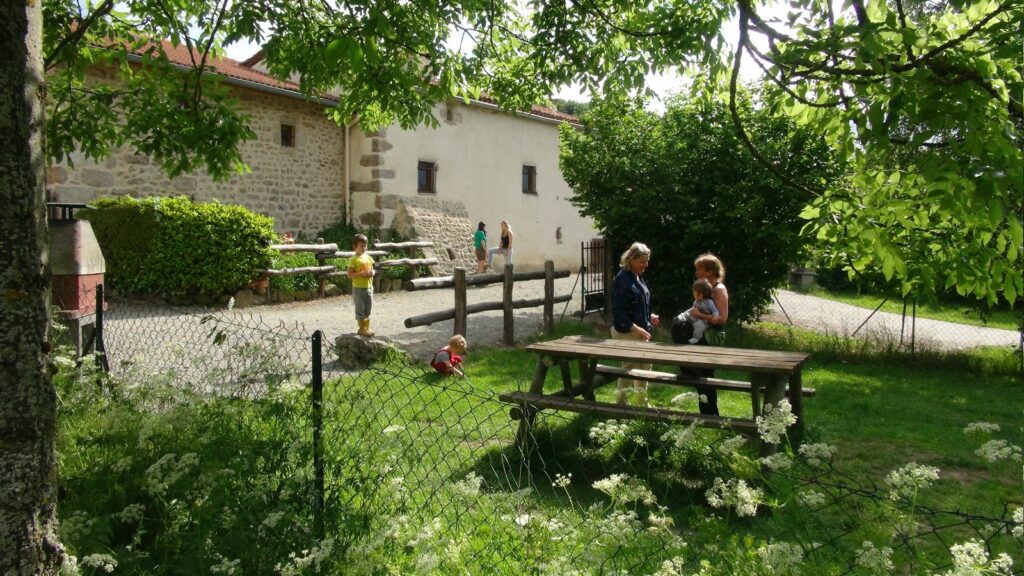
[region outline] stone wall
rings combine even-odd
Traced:
[[[148,157],[134,154],[130,149],[122,149],[98,164],[78,155],[73,156],[74,168],[64,163],[48,169],[47,182],[52,198],[64,202],[89,202],[99,197],[130,195],[134,197],[177,195],[187,195],[198,201],[217,200],[226,204],[239,204],[274,218],[277,231],[312,234],[343,218],[345,171],[344,129],[325,116],[323,105],[255,90],[232,87],[241,111],[250,117],[250,126],[257,138],[241,145],[242,158],[252,169],[251,173],[234,176],[226,182],[216,182],[203,172],[180,176],[171,180]],[[281,124],[295,126],[295,147],[281,146]]]
[[[472,243],[472,239],[475,228],[463,204],[456,201],[439,201],[433,198],[415,197],[404,197],[396,195],[381,195],[380,199],[382,208],[396,211],[391,225],[400,233],[411,238],[434,241],[434,249],[424,249],[425,257],[434,257],[438,259],[439,264],[431,267],[431,275],[451,275],[456,266],[461,266],[471,273],[476,270],[476,260]]]

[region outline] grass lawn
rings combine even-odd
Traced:
[[[403,454],[402,463],[391,462],[409,485],[403,489],[404,510],[444,518],[446,527],[468,522],[474,531],[510,515],[491,508],[472,516],[449,488],[472,472],[482,478],[487,491],[505,497],[530,484],[535,490],[527,503],[519,502],[514,510],[581,524],[593,521],[584,514],[565,516],[567,506],[579,510],[609,501],[593,484],[613,474],[628,474],[646,481],[696,557],[722,560],[724,539],[741,548],[749,541],[831,542],[830,547],[808,554],[804,574],[828,574],[848,560],[864,539],[878,538],[877,514],[887,506],[833,505],[811,514],[790,499],[802,481],[779,476],[773,478],[785,500],[754,519],[729,516],[708,507],[705,494],[714,477],[729,473],[728,457],[667,457],[658,443],[665,426],[635,423],[629,434],[646,440],[620,442],[613,450],[594,442],[588,433],[601,420],[565,413],[541,412],[534,434],[539,450],[527,467],[513,446],[517,422],[509,419],[506,405],[496,402],[496,394],[528,388],[536,357],[519,349],[475,349],[466,364],[468,381],[453,380],[415,370],[392,372],[391,377],[342,379],[334,384],[349,398],[389,398],[389,405],[343,402],[372,425],[355,437],[349,427],[345,451],[369,444]],[[1019,446],[1024,440],[1020,424],[1024,400],[1014,358],[1003,351],[975,356],[877,357],[840,347],[815,335],[781,329],[735,330],[734,342],[742,346],[815,350],[805,370],[804,383],[817,389],[817,396],[806,400],[807,442],[825,442],[836,447],[836,477],[861,490],[871,485],[884,495],[886,474],[910,462],[939,468],[939,481],[918,500],[929,510],[959,510],[999,518],[1006,502],[1021,506],[1020,462],[987,464],[973,452],[984,442],[963,434],[965,425],[979,420],[1000,425],[997,437]],[[898,550],[893,558],[915,569],[948,563],[948,542],[935,537],[920,537],[906,550]],[[720,393],[723,414],[750,417],[749,395],[738,393]],[[652,387],[651,403],[666,406],[684,388]],[[563,323],[550,338],[572,333],[604,334],[580,323]],[[972,528],[946,529],[941,537],[955,541],[979,536]],[[733,434],[700,430],[704,444],[712,447]],[[561,475],[572,479],[567,491],[550,485]],[[627,564],[633,574],[655,569],[657,565]],[[993,540],[999,550],[1014,550],[1014,544],[1001,537]],[[613,401],[612,386],[600,389],[598,400]],[[553,370],[547,381],[548,392],[561,388]],[[467,573],[481,573],[481,558],[475,556]],[[941,524],[943,520],[925,513],[920,522]],[[746,449],[748,459],[757,457],[754,448]],[[401,429],[382,430],[402,421]],[[848,524],[864,522],[862,530]],[[726,372],[721,377],[744,377]],[[1018,547],[1014,559],[1022,562]]]
[[[1024,319],[1024,312],[1018,307],[1010,310],[1004,306],[992,311],[988,319],[982,319],[975,310],[966,307],[943,303],[925,303],[917,305],[917,313],[919,317],[969,325],[1012,330],[1019,330]],[[815,287],[807,293],[814,296],[845,303],[872,310],[882,303],[884,296],[864,294],[853,292],[837,292]],[[903,300],[898,297],[892,297],[883,304],[880,311],[898,314],[903,314]],[[907,304],[908,317],[912,312],[912,303]]]
[[[791,470],[764,476],[751,443],[732,454],[718,451],[733,434],[698,428],[683,446],[664,439],[681,428],[637,422],[617,429],[596,418],[543,411],[533,432],[538,451],[525,463],[514,444],[518,424],[496,395],[529,387],[536,358],[520,348],[475,348],[466,361],[467,380],[446,379],[397,355],[360,373],[329,376],[323,393],[324,530],[330,541],[318,544],[313,516],[312,429],[307,374],[298,374],[268,398],[253,400],[180,398],[170,386],[157,398],[126,388],[100,388],[90,380],[61,383],[61,537],[73,553],[94,563],[85,573],[103,573],[112,559],[124,573],[194,573],[305,574],[318,561],[321,574],[569,574],[656,573],[667,559],[680,558],[680,573],[697,574],[707,559],[706,575],[789,573],[764,559],[773,545],[802,544],[801,575],[868,573],[852,565],[864,540],[892,549],[897,573],[944,573],[950,563],[949,545],[974,538],[988,541],[992,552],[1010,553],[1018,570],[1023,562],[1020,541],[984,527],[1024,503],[1020,460],[987,463],[974,452],[986,439],[963,434],[966,424],[982,421],[1000,425],[992,437],[1023,445],[1024,391],[1012,350],[989,350],[957,355],[919,354],[914,357],[874,353],[859,344],[776,326],[730,329],[730,346],[810,351],[803,382],[818,392],[804,403],[808,443],[827,443],[837,449],[830,467],[813,469],[799,463]],[[887,499],[886,475],[911,461],[938,468],[938,481],[915,496],[918,509]],[[707,492],[717,478],[740,478],[765,495],[754,517],[709,505]],[[594,484],[614,477],[638,479],[658,505],[610,499],[614,491]],[[749,417],[749,395],[721,393],[723,414]],[[576,333],[604,335],[603,329],[565,321],[550,338]],[[680,388],[652,387],[651,403],[668,406]],[[825,494],[816,506],[799,504],[811,491]],[[967,520],[943,511],[966,511],[980,520]],[[612,388],[601,388],[598,399],[612,401]],[[548,391],[561,387],[555,376],[548,377]],[[593,430],[603,430],[612,440],[595,439]]]

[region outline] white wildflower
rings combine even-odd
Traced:
[[[218,554],[217,557],[221,560],[217,564],[211,565],[210,570],[212,573],[219,574],[224,574],[230,576],[236,573],[236,571],[239,567],[240,559],[230,560]]]
[[[802,549],[797,545],[784,542],[778,542],[759,547],[757,551],[766,572],[779,575],[791,574],[795,575],[799,574],[799,567],[803,560],[804,554]]]
[[[894,565],[891,559],[893,551],[890,547],[883,547],[879,548],[869,541],[864,541],[860,549],[856,552],[855,565],[863,568],[867,570],[872,574],[882,576],[893,573]]]
[[[591,428],[589,432],[589,437],[602,445],[610,444],[627,436],[629,431],[629,427],[627,423],[616,420],[606,420],[598,423]]]
[[[435,517],[423,525],[415,536],[405,544],[410,547],[415,547],[421,544],[432,541],[437,533],[440,531],[442,526],[440,518]]]
[[[640,501],[649,506],[654,505],[656,500],[652,491],[641,481],[625,474],[614,474],[607,478],[594,482],[593,487],[606,494],[617,504]]]
[[[890,498],[897,501],[902,497],[913,499],[919,490],[930,486],[932,482],[938,479],[938,468],[912,462],[897,470],[890,472],[885,481],[890,485]]]
[[[1009,443],[1003,440],[990,440],[975,451],[975,454],[990,463],[994,463],[1003,460],[1022,460],[1022,451],[1020,447]]]
[[[565,489],[570,485],[571,481],[572,474],[563,475],[559,473],[556,473],[555,479],[552,483],[553,487]]]
[[[799,449],[799,453],[804,457],[809,465],[816,467],[822,465],[823,462],[831,460],[836,451],[836,448],[825,443],[802,444]]]
[[[677,426],[671,428],[661,436],[661,440],[665,442],[670,443],[679,449],[685,448],[690,445],[696,436],[697,427],[699,423],[695,421],[685,427]]]
[[[227,308],[229,311],[233,310],[233,309],[235,305],[235,298],[231,297],[228,302],[227,304]]]
[[[474,472],[470,472],[464,480],[454,483],[453,488],[456,493],[466,498],[474,498],[478,496],[480,492],[483,479]]]
[[[744,480],[732,478],[726,482],[716,476],[712,487],[706,491],[705,495],[710,505],[715,508],[726,507],[734,507],[738,516],[755,516],[757,507],[761,502],[764,494],[761,490],[749,487]]]
[[[773,444],[778,444],[789,426],[793,424],[797,421],[796,416],[792,414],[790,403],[785,399],[779,401],[777,405],[767,405],[762,416],[758,416],[756,419],[759,434],[764,441]]]
[[[138,503],[134,503],[127,506],[115,515],[118,519],[125,523],[132,523],[137,522],[143,519],[145,510],[145,506]]]
[[[386,427],[382,432],[385,435],[390,435],[401,431],[405,429],[405,426],[397,424],[393,424]]]
[[[683,486],[688,489],[695,490],[701,488],[705,485],[704,481],[702,479],[698,478],[683,477],[680,481]]]
[[[100,569],[108,573],[112,573],[119,563],[110,554],[92,554],[81,558],[81,565],[87,567]]]
[[[789,455],[779,452],[759,459],[760,463],[772,471],[786,470],[792,467],[793,462]]]
[[[746,437],[741,435],[737,435],[721,442],[717,449],[720,454],[724,456],[730,456],[742,447],[747,441]]]
[[[824,504],[827,502],[827,497],[824,493],[814,490],[810,490],[796,494],[796,498],[799,503],[809,508],[815,508]]]
[[[657,514],[653,512],[649,513],[648,519],[648,523],[651,527],[651,529],[670,529],[674,524],[674,520],[662,510],[662,514]]]
[[[517,526],[521,528],[525,527],[529,524],[530,520],[530,516],[527,512],[514,518],[514,521]]]
[[[953,561],[953,568],[943,575],[948,576],[1003,575],[1012,576],[1012,559],[1003,552],[994,558],[990,558],[984,544],[981,540],[970,540],[964,543],[952,546],[950,550]]]
[[[606,539],[607,543],[617,546],[633,537],[643,529],[635,511],[631,510],[615,510],[605,516],[598,519],[595,533],[599,535],[599,538]]]
[[[167,453],[147,469],[145,483],[148,492],[156,496],[163,496],[169,488],[199,464],[199,456],[194,453],[183,454],[179,457],[173,453]]]
[[[963,433],[968,435],[976,433],[987,434],[1000,431],[1000,427],[997,423],[992,423],[981,421],[969,423],[963,430]]]
[[[683,557],[678,556],[671,559],[663,561],[663,562],[659,570],[651,576],[683,576],[687,575],[684,571],[686,565]]]
[[[1013,512],[1012,517],[1014,525],[1012,529],[1012,533],[1016,538],[1020,538],[1024,537],[1024,507],[1017,507]]]

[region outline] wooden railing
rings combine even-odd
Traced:
[[[313,274],[317,276],[319,297],[325,297],[327,279],[346,276],[346,270],[328,262],[333,259],[348,259],[355,255],[355,251],[341,251],[336,243],[325,244],[320,238],[315,244],[277,244],[269,247],[282,253],[295,253],[302,252],[313,253],[318,263],[316,266],[261,270],[267,277],[275,277],[302,274]],[[373,251],[368,249],[365,253],[375,258],[385,257],[392,250],[405,249],[409,257],[398,259],[376,261],[374,268],[379,269],[406,266],[410,267],[411,276],[415,279],[418,274],[418,266],[438,264],[437,258],[417,258],[417,249],[434,246],[431,241],[409,241],[411,242],[391,243],[375,242]],[[266,293],[266,302],[271,302],[271,291],[268,285]],[[379,288],[379,279],[375,276],[375,283]]]
[[[554,279],[570,277],[569,270],[555,271],[553,262],[546,260],[544,272],[515,273],[512,265],[506,265],[504,273],[480,274],[467,277],[465,269],[457,267],[453,276],[416,279],[406,281],[403,288],[407,291],[444,288],[454,288],[454,308],[425,314],[405,319],[404,325],[408,328],[432,324],[436,322],[454,319],[453,334],[466,335],[467,321],[468,315],[484,311],[503,310],[503,342],[507,345],[514,344],[514,309],[543,306],[543,329],[549,333],[553,326],[553,308],[555,303],[569,302],[573,295],[554,296]],[[494,284],[503,282],[503,296],[501,302],[489,302],[467,305],[466,287],[470,285],[483,285]],[[532,299],[512,300],[514,281],[524,281],[542,279],[545,283],[545,297],[540,299]]]

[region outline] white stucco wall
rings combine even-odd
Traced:
[[[389,226],[394,213],[374,197],[392,194],[410,197],[433,197],[440,201],[458,201],[464,204],[475,227],[477,220],[486,222],[490,246],[498,246],[501,219],[510,222],[514,235],[514,258],[517,270],[541,269],[544,260],[553,260],[558,268],[578,269],[580,262],[580,242],[592,239],[597,234],[590,219],[582,217],[568,201],[571,191],[563,179],[558,165],[559,153],[558,126],[554,123],[476,106],[451,103],[452,115],[448,121],[445,104],[435,109],[441,125],[435,129],[421,127],[413,132],[393,127],[377,134],[363,134],[357,128],[352,131],[353,214],[358,217],[379,210],[382,225]],[[417,168],[419,160],[437,163],[436,194],[420,194],[417,190]],[[537,194],[522,194],[521,181],[523,165],[536,166]],[[555,236],[560,227],[561,239]]]

